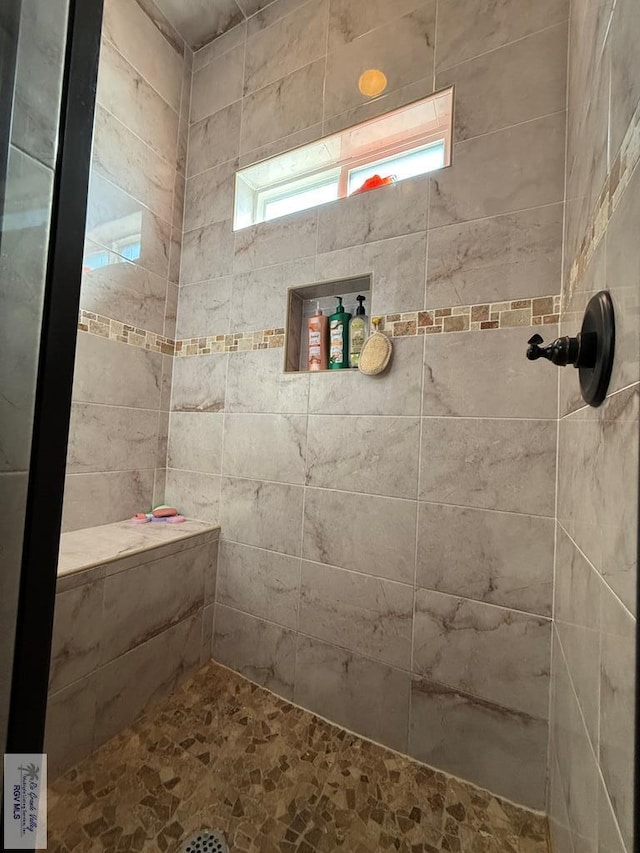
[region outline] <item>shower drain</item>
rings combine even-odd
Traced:
[[[223,834],[215,831],[201,830],[185,841],[180,849],[180,853],[229,853],[229,849],[225,838]]]

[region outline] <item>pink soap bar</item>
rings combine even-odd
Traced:
[[[146,515],[140,514],[135,515],[137,516],[132,517],[131,522],[135,524],[144,524],[149,522],[150,520]]]
[[[185,517],[180,515],[176,515],[176,516],[166,518],[167,523],[182,523],[186,521]]]
[[[177,516],[177,511],[175,508],[167,507],[161,507],[153,510],[153,516],[157,518],[163,518]]]

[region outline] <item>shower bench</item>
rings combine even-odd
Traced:
[[[123,729],[212,657],[211,653],[219,526],[191,520],[181,524],[151,523],[138,526],[126,521],[63,533],[60,547],[45,746],[48,753],[50,778],[54,778]]]

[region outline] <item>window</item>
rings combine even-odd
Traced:
[[[248,167],[236,173],[234,230],[317,206],[388,183],[400,181],[448,166],[450,161],[453,90],[448,89],[424,99],[331,136]]]

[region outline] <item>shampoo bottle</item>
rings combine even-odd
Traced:
[[[361,295],[357,296],[358,306],[355,314],[350,321],[349,334],[349,361],[350,367],[354,368],[358,367],[360,356],[367,334],[367,320],[363,304],[365,297]]]
[[[307,320],[308,328],[308,356],[307,367],[308,371],[315,371],[327,369],[328,365],[328,319],[321,310],[318,301],[316,312]]]
[[[342,304],[342,297],[337,297],[338,303],[336,310],[329,318],[329,329],[330,333],[329,352],[329,369],[335,369],[348,368],[349,364],[349,349],[348,342],[350,313],[346,312]]]

